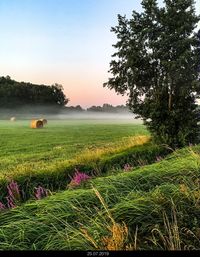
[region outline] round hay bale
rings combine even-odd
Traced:
[[[43,128],[43,122],[40,120],[32,120],[31,123],[31,128]]]
[[[16,119],[16,117],[12,117],[11,116],[10,121],[15,121]]]
[[[43,125],[46,125],[47,124],[47,120],[45,119],[41,119],[39,120],[43,122]]]

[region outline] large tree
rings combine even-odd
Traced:
[[[110,64],[110,72],[112,76],[104,85],[123,95],[128,94],[128,105],[133,112],[142,118],[156,140],[174,147],[180,147],[192,143],[196,143],[199,139],[199,128],[198,124],[199,118],[196,101],[200,93],[199,72],[200,55],[199,50],[199,36],[194,31],[200,19],[195,13],[194,1],[190,0],[164,0],[164,7],[159,7],[156,0],[142,0],[143,13],[133,11],[131,19],[127,19],[126,16],[118,15],[118,25],[110,30],[116,34],[118,41],[114,46],[117,50],[112,56],[113,58]]]

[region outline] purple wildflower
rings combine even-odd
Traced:
[[[71,187],[80,185],[82,182],[87,180],[91,178],[91,177],[86,174],[81,172],[76,169],[76,171],[69,185]]]
[[[8,196],[7,198],[6,196],[7,202],[8,209],[9,208],[15,208],[16,206],[14,202],[14,199],[12,197]]]
[[[133,167],[129,164],[128,163],[124,165],[124,171],[130,171]]]
[[[6,208],[4,204],[1,202],[0,203],[0,211],[5,209]]]
[[[48,196],[48,191],[44,188],[40,186],[37,188],[36,187],[35,197],[38,201],[39,200],[44,197]]]
[[[20,200],[20,196],[19,189],[17,183],[12,180],[8,186],[7,185],[8,193],[8,197],[12,198],[13,201]]]
[[[79,172],[80,171],[77,171],[74,176],[73,181],[77,184],[79,185],[81,182],[86,180],[90,179],[90,175],[89,177],[87,174]]]

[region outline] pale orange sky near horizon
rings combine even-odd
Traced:
[[[88,68],[76,70],[76,67],[71,67],[71,70],[62,70],[60,66],[49,67],[48,70],[42,67],[34,73],[34,72],[29,73],[29,68],[21,73],[21,71],[16,69],[13,73],[11,78],[21,82],[21,78],[23,77],[23,81],[28,82],[39,84],[43,84],[50,85],[54,83],[58,83],[63,85],[66,97],[70,99],[69,103],[67,105],[69,106],[74,105],[72,106],[81,105],[84,109],[93,105],[102,105],[105,103],[109,103],[115,106],[117,105],[126,104],[127,97],[119,95],[113,90],[108,89],[103,87],[103,83],[107,81],[109,75],[105,69],[94,64],[92,67],[88,66],[90,70],[86,70]],[[108,70],[109,68],[109,60],[108,62]]]
[[[95,105],[102,105],[105,103],[116,105],[126,104],[127,96],[117,95],[114,90],[103,88],[103,83],[107,81],[110,75],[108,73],[111,56],[114,52],[112,45],[116,43],[116,38],[114,34],[110,32],[110,28],[117,25],[117,14],[130,16],[133,10],[141,12],[141,0],[14,0],[10,1],[4,0],[0,0],[0,23],[1,29],[0,52],[0,76],[5,76],[9,75],[13,80],[50,85],[57,83],[63,85],[66,97],[70,99],[68,106],[73,105],[73,106],[80,105],[85,108]],[[196,9],[199,15],[200,9],[200,0],[196,0]],[[163,0],[158,0],[158,3],[162,5]]]

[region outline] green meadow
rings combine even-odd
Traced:
[[[1,192],[0,201],[6,206],[7,185],[13,180],[19,185],[20,197],[16,202],[16,207],[0,209],[0,250],[187,250],[200,249],[200,175],[200,149],[198,145],[178,150],[174,150],[162,145],[155,145],[151,140],[149,133],[143,125],[128,121],[96,120],[50,120],[43,129],[31,129],[28,121],[18,121],[14,122],[0,121],[0,186]],[[76,169],[86,174],[91,178],[78,185],[69,186]],[[38,200],[34,197],[34,189],[39,186],[48,190],[48,196]],[[128,165],[128,169],[124,168]]]
[[[134,137],[140,135],[148,135],[147,131],[143,125],[134,125],[133,122],[126,123],[114,121],[99,120],[95,121],[89,120],[71,120],[67,121],[59,120],[50,120],[47,126],[41,129],[30,129],[30,121],[18,121],[14,122],[6,121],[0,121],[0,156],[1,160],[0,165],[0,176],[12,174],[19,168],[28,169],[32,172],[41,169],[48,169],[48,165],[52,166],[56,165],[60,162],[72,159],[78,156],[84,151],[89,150],[93,151],[96,149],[118,146],[123,141],[129,140],[130,137]]]
[[[50,120],[44,128],[40,129],[30,129],[30,120],[19,120],[14,122],[6,121],[0,121],[0,156],[1,160],[0,165],[0,187],[4,192],[7,182],[13,179],[22,184],[24,188],[30,187],[27,183],[32,185],[32,188],[40,183],[53,189],[58,189],[62,183],[66,185],[69,179],[69,173],[74,173],[75,167],[83,162],[89,163],[100,158],[100,156],[109,152],[114,153],[130,147],[136,143],[130,140],[139,135],[149,136],[143,125],[137,125],[129,121],[120,123],[115,120],[70,120],[66,121],[62,120]],[[2,193],[0,199],[5,195]]]

